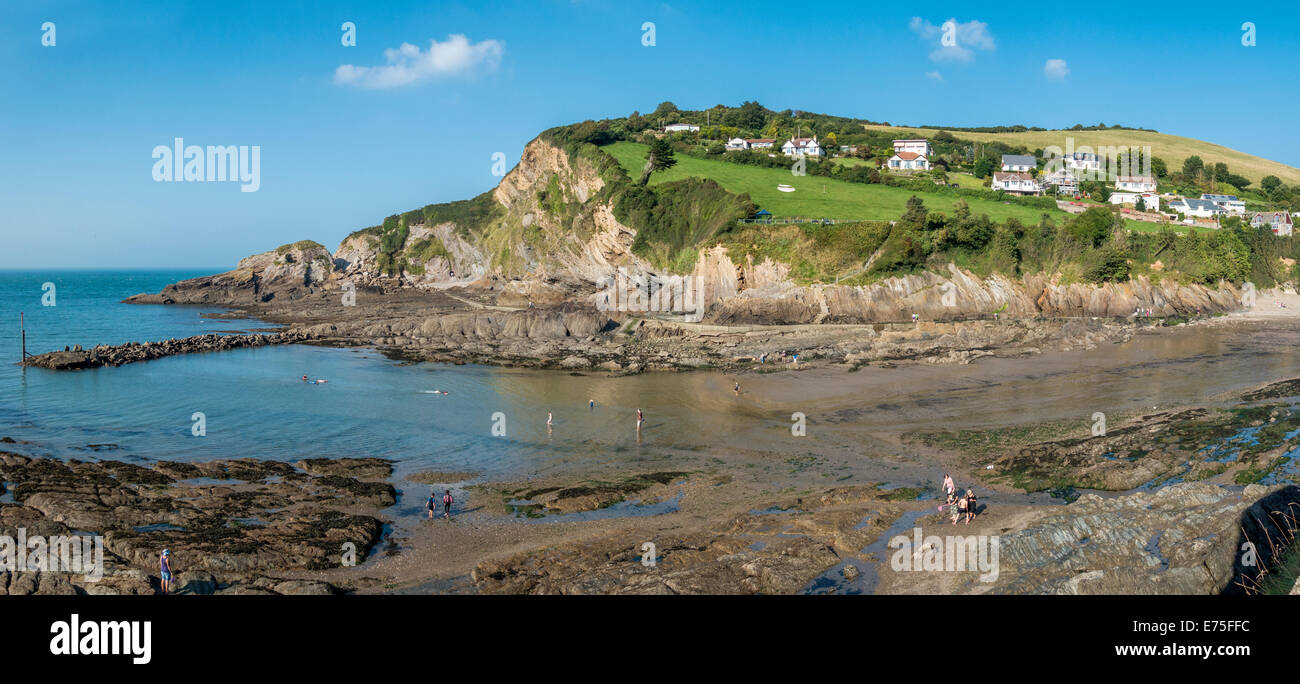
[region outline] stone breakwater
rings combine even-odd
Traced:
[[[245,334],[223,335],[214,333],[154,342],[132,342],[120,345],[100,345],[87,350],[78,345],[69,349],[30,356],[22,361],[21,365],[57,370],[71,370],[111,366],[119,366],[129,363],[152,360],[172,355],[225,350],[272,345],[302,343],[313,339],[311,335],[297,331],[263,334]]]

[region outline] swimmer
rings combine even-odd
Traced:
[[[594,409],[595,404],[594,399],[589,399],[589,409]]]

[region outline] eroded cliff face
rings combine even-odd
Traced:
[[[711,291],[719,295],[714,301],[707,320],[719,323],[860,323],[910,320],[912,313],[928,320],[995,314],[1010,317],[1036,316],[1069,317],[1086,316],[1109,317],[1129,316],[1137,310],[1149,309],[1154,317],[1231,311],[1239,307],[1240,293],[1228,282],[1213,289],[1198,284],[1182,285],[1169,280],[1154,284],[1144,277],[1122,283],[1097,285],[1081,283],[1057,284],[1042,276],[1030,276],[1019,282],[998,274],[982,278],[949,264],[947,274],[928,273],[887,279],[865,286],[814,285],[801,287],[783,279],[779,268],[743,269],[758,285],[741,289],[721,282]],[[736,285],[746,285],[741,277]]]

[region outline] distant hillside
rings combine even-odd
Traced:
[[[895,137],[931,137],[945,129],[957,140],[988,143],[997,142],[1014,147],[1024,147],[1030,150],[1044,149],[1049,146],[1065,147],[1066,138],[1073,138],[1075,147],[1086,146],[1095,149],[1099,146],[1151,146],[1153,156],[1164,159],[1171,169],[1179,168],[1187,157],[1197,155],[1208,165],[1223,162],[1234,172],[1245,176],[1258,185],[1263,177],[1272,174],[1288,185],[1300,184],[1300,169],[1204,141],[1149,131],[1127,129],[1030,131],[994,133],[968,132],[952,129],[898,127],[875,124],[863,124],[864,130],[886,132]]]

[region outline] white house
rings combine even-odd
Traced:
[[[1075,194],[1079,192],[1078,180],[1071,171],[1061,169],[1047,176],[1043,182],[1043,186],[1055,186],[1057,194]]]
[[[824,151],[815,137],[811,138],[791,138],[781,147],[784,154],[791,157],[802,156],[809,156],[820,157],[824,156]]]
[[[1145,193],[1155,193],[1157,186],[1155,179],[1151,177],[1125,176],[1118,176],[1116,183],[1116,189],[1120,191],[1125,191]]]
[[[727,141],[725,145],[725,150],[742,150],[749,149],[749,143],[744,139],[738,138],[734,138]]]
[[[1206,218],[1214,218],[1227,213],[1221,208],[1208,200],[1179,198],[1168,202],[1169,210],[1189,217]]]
[[[991,186],[993,190],[1001,190],[1008,193],[1028,195],[1037,194],[1041,191],[1041,187],[1032,174],[1019,172],[994,172]]]
[[[933,155],[932,147],[927,139],[902,139],[893,141],[894,152],[897,155],[903,152],[909,152],[918,155],[927,159]]]
[[[1153,212],[1159,212],[1159,196],[1153,193],[1144,193],[1129,191],[1118,191],[1111,193],[1109,199],[1110,203],[1116,205],[1130,204],[1137,208],[1139,199],[1143,201],[1143,206],[1146,211]]]
[[[1257,212],[1252,215],[1251,222],[1251,226],[1255,228],[1261,228],[1266,227],[1270,228],[1275,235],[1284,236],[1289,236],[1293,234],[1293,221],[1291,215],[1283,211],[1275,212]]]
[[[1063,168],[1069,170],[1080,170],[1096,172],[1101,170],[1101,161],[1097,155],[1092,153],[1075,152],[1063,156],[1062,159],[1064,165]]]
[[[756,149],[773,148],[775,141],[775,139],[744,139],[750,149]]]
[[[1037,161],[1035,157],[1031,155],[1013,155],[1005,154],[1001,156],[1001,171],[1006,172],[1028,172],[1037,168]]]
[[[912,151],[901,151],[895,153],[888,161],[888,165],[890,169],[901,170],[928,170],[930,165],[927,157]]]
[[[664,126],[664,132],[668,133],[677,132],[698,132],[701,126],[683,123],[676,123]]]
[[[1241,216],[1245,216],[1245,202],[1234,195],[1206,194],[1202,194],[1200,199],[1209,200],[1225,210],[1229,214]]]

